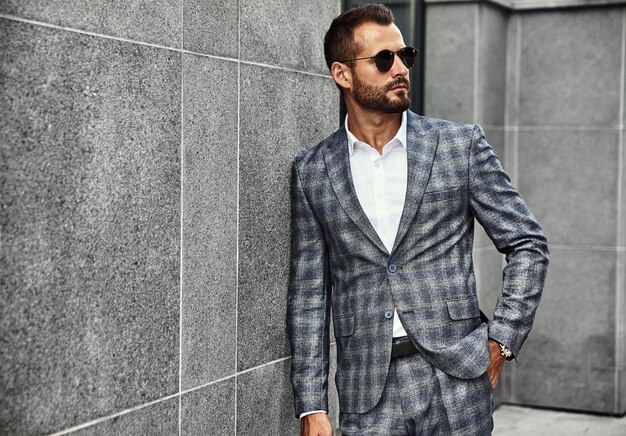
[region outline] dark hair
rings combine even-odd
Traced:
[[[394,23],[394,18],[390,9],[384,5],[380,4],[370,4],[356,7],[345,12],[335,18],[325,36],[324,43],[324,52],[327,65],[329,69],[334,61],[346,60],[355,58],[360,48],[355,42],[353,32],[354,28],[364,23],[371,22],[382,25],[389,25]]]

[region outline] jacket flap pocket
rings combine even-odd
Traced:
[[[342,316],[334,317],[333,320],[335,337],[343,337],[352,335],[354,331],[354,315],[346,315]]]
[[[459,320],[472,318],[480,316],[480,313],[477,299],[464,299],[462,300],[457,300],[447,301],[447,306],[449,315],[451,319],[455,320]]]
[[[455,199],[461,197],[462,193],[461,187],[456,187],[448,189],[433,191],[427,191],[424,193],[423,200],[424,202],[441,201],[445,201]]]

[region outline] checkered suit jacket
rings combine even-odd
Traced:
[[[294,160],[292,182],[292,250],[290,282],[288,292],[288,329],[293,356],[291,377],[294,391],[296,416],[305,411],[327,409],[327,396],[331,311],[337,345],[337,365],[336,382],[342,412],[361,413],[373,408],[381,397],[390,361],[393,320],[384,315],[396,308],[407,333],[423,355],[435,366],[453,377],[469,379],[481,376],[489,365],[488,336],[506,345],[517,355],[530,330],[541,295],[548,264],[547,240],[528,207],[514,188],[479,127],[423,117],[408,111],[407,134],[408,177],[405,203],[393,249],[388,252],[359,204],[351,177],[346,133],[344,127]],[[502,294],[497,303],[492,322],[481,324],[472,263],[474,217],[480,222],[498,250],[506,255]]]

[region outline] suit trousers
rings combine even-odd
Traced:
[[[490,435],[493,428],[493,392],[486,373],[475,379],[461,379],[453,377],[437,369],[420,354],[416,353],[412,355],[391,359],[389,370],[381,398],[374,408],[364,413],[339,413],[341,436],[412,436],[459,435],[483,436]],[[470,403],[471,407],[461,407]]]

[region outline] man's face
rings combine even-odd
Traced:
[[[352,82],[351,93],[356,104],[369,111],[383,113],[399,113],[408,109],[410,102],[409,70],[396,55],[391,69],[386,72],[379,71],[373,59],[367,59],[356,61],[351,69],[352,73]],[[405,46],[402,36],[398,28],[394,24],[383,26],[373,23],[366,23],[354,29],[355,41],[361,49],[356,58],[372,56],[385,49],[395,52]]]

